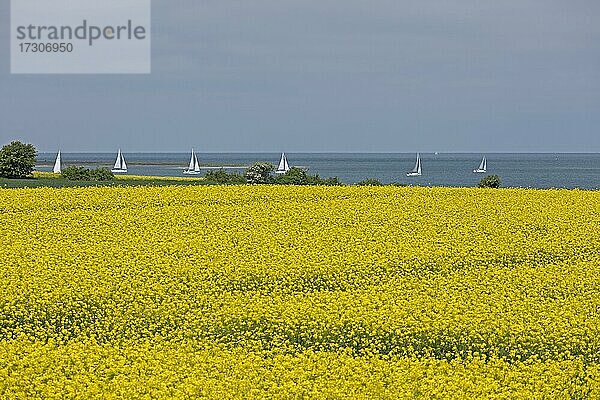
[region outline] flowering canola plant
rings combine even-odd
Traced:
[[[127,187],[0,190],[0,398],[8,398],[413,398],[600,398],[600,193],[592,191],[367,187],[204,186],[200,187]]]

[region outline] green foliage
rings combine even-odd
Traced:
[[[343,186],[343,184],[339,179],[338,177],[320,178],[318,174],[313,176],[309,175],[307,177],[307,184],[310,185],[333,186]]]
[[[355,184],[358,186],[383,186],[383,185],[379,180],[372,178],[370,179],[366,179]]]
[[[31,144],[25,144],[18,141],[14,141],[0,149],[0,177],[15,179],[30,177],[35,166],[37,153],[35,147]]]
[[[68,166],[62,170],[61,174],[64,179],[74,181],[90,181],[90,170],[82,166]]]
[[[105,168],[100,168],[91,170],[81,166],[69,166],[62,171],[62,177],[67,180],[72,181],[94,181],[98,182],[111,181],[115,179],[114,174],[109,170]]]
[[[484,178],[479,182],[478,187],[481,188],[499,188],[501,184],[501,180],[499,176],[497,175],[489,175]]]
[[[275,169],[274,165],[270,163],[262,162],[257,162],[245,171],[245,176],[247,183],[252,184],[266,184],[271,183],[272,179],[271,174]]]
[[[337,177],[323,179],[318,176],[320,175],[308,175],[306,171],[300,168],[292,167],[287,173],[278,176],[273,179],[273,184],[290,185],[307,185],[318,186],[316,185],[325,186],[341,186],[342,184]]]
[[[377,179],[373,178],[371,178],[356,183],[356,186],[383,186],[402,187],[406,187],[407,185],[403,183],[397,182],[393,182],[386,184],[383,183]]]
[[[100,182],[105,181],[110,181],[115,180],[115,176],[114,175],[109,169],[105,168],[98,168],[96,169],[90,170],[90,177],[92,181],[96,181]]]
[[[306,172],[302,169],[295,167],[291,167],[285,174],[279,175],[275,177],[273,183],[277,184],[286,185],[307,185],[307,176]]]
[[[209,171],[205,174],[205,179],[207,183],[223,184],[226,185],[242,184],[246,183],[246,178],[240,174],[234,173],[227,173],[222,169],[217,170],[213,170]]]

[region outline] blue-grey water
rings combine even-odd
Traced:
[[[423,173],[421,177],[407,177],[405,173],[412,169],[415,163],[416,154],[326,153],[288,153],[289,165],[307,167],[310,174],[318,174],[322,177],[337,177],[347,185],[369,178],[375,178],[384,183],[396,182],[407,184],[425,186],[474,186],[486,174],[474,174],[473,170],[478,167],[483,154],[434,153],[421,153]],[[503,186],[512,187],[600,189],[600,154],[533,154],[515,153],[511,154],[485,154],[488,160],[488,173],[501,176]],[[124,153],[131,175],[166,176],[184,176],[183,172],[189,161],[189,153]],[[265,161],[277,164],[281,154],[269,153],[198,153],[199,162],[207,169],[221,166],[231,167],[231,171],[243,172],[244,168],[257,161]],[[117,154],[99,153],[62,153],[63,165],[83,165],[89,167],[112,167]],[[51,171],[56,154],[43,153],[39,155],[37,169],[41,171]]]

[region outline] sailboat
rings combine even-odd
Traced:
[[[115,164],[114,165],[113,169],[111,171],[114,173],[127,173],[127,166],[123,155],[120,149],[119,149]]]
[[[417,154],[417,158],[415,166],[412,171],[408,172],[406,175],[408,176],[406,177],[412,177],[421,176],[422,174],[422,170],[420,154],[418,152]]]
[[[57,156],[54,166],[53,171],[54,174],[61,174],[61,152],[59,149]]]
[[[193,147],[192,149],[190,162],[188,168],[188,169],[183,172],[185,174],[196,175],[200,174],[200,168],[196,153],[195,153]]]
[[[484,156],[478,169],[473,170],[473,173],[486,173],[487,171],[487,161],[485,156]]]
[[[278,167],[276,171],[276,174],[284,174],[288,172],[290,168],[288,162],[287,158],[285,154],[286,153],[282,153],[280,161]]]

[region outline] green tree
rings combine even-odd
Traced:
[[[15,179],[30,177],[35,166],[37,152],[35,148],[32,144],[25,144],[18,141],[14,141],[0,149],[0,177]]]
[[[275,169],[274,165],[270,163],[262,162],[257,162],[245,171],[245,175],[247,182],[251,184],[266,184],[271,183],[272,179],[271,174]]]
[[[478,187],[481,188],[499,188],[501,184],[501,180],[499,176],[497,175],[489,175],[484,178],[479,182]]]

